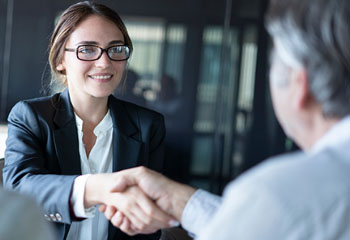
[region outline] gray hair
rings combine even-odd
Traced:
[[[282,56],[287,65],[294,68],[303,67],[306,71],[308,75],[309,85],[310,90],[316,101],[321,104],[324,116],[329,117],[343,117],[350,114],[350,0],[271,0],[269,9],[266,15],[266,26],[268,31],[275,41],[275,46],[281,48],[284,54]]]

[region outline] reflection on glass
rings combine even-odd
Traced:
[[[239,32],[238,28],[232,27],[228,34],[228,45],[222,49],[226,54],[226,58],[221,62],[221,55],[223,40],[223,31],[222,27],[214,26],[205,27],[203,34],[203,43],[199,82],[197,90],[197,101],[194,127],[195,135],[193,143],[193,147],[191,169],[191,174],[207,174],[209,178],[211,169],[207,169],[200,165],[206,165],[213,166],[219,157],[223,159],[222,165],[223,177],[231,178],[239,170],[241,165],[244,160],[243,155],[245,143],[245,139],[249,125],[249,119],[251,115],[254,93],[256,61],[257,57],[257,30],[255,26],[248,25],[241,28],[243,32]],[[214,131],[218,131],[223,140],[220,143],[218,156],[214,157],[212,153],[214,149],[213,144],[208,144],[208,139],[203,139],[203,134],[214,136]],[[223,110],[220,123],[216,123],[217,105],[218,98]],[[239,46],[238,37],[242,33],[242,42]],[[230,172],[232,164],[235,172]],[[200,152],[205,150],[205,155]],[[238,58],[241,51],[241,59]],[[238,91],[234,88],[238,85]],[[234,96],[235,91],[239,94]],[[224,67],[219,65],[224,63]],[[219,72],[224,69],[223,73]],[[223,79],[219,80],[222,75]],[[238,77],[238,70],[240,73]]]
[[[134,48],[131,58],[129,62],[130,67],[140,75],[140,81],[146,81],[148,87],[152,88],[156,88],[156,82],[160,75],[161,67],[161,59],[163,46],[165,38],[165,32],[164,23],[160,20],[156,20],[148,21],[143,19],[139,20],[126,21],[126,25],[129,34],[133,42]]]
[[[239,108],[248,111],[252,110],[254,90],[255,71],[256,67],[257,50],[256,37],[256,29],[252,27],[248,27],[244,33],[244,38],[242,50],[241,70],[239,94],[238,103]]]
[[[177,93],[181,92],[182,84],[183,62],[185,53],[186,33],[186,28],[182,25],[165,24],[162,19],[130,19],[126,21],[126,26],[134,45],[134,50],[129,62],[129,67],[139,74],[140,78],[137,84],[137,88],[141,90],[144,97],[148,102],[156,101],[160,91],[160,79],[165,73],[175,79],[176,79]]]
[[[214,130],[215,122],[215,109],[217,97],[217,89],[219,87],[220,68],[221,48],[223,35],[223,31],[222,27],[209,26],[205,28],[203,34],[203,45],[200,72],[200,78],[197,90],[197,103],[196,118],[194,126],[195,131],[200,132],[211,132]],[[224,125],[219,127],[225,128],[230,126],[230,123],[227,121],[231,116],[233,108],[232,106],[233,102],[232,100],[233,86],[236,69],[231,67],[237,63],[239,49],[237,39],[237,30],[232,28],[229,34],[229,45],[226,51],[228,52],[227,57],[224,62],[226,72],[222,75],[224,76],[223,83],[225,87],[222,92],[220,92],[223,98],[224,109],[226,110],[224,118]]]

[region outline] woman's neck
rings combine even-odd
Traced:
[[[102,98],[97,98],[92,96],[85,98],[84,99],[73,96],[71,96],[71,100],[74,111],[79,117],[83,120],[84,124],[88,124],[90,126],[97,126],[99,122],[103,119],[106,114],[108,110],[108,106],[107,105],[108,101],[108,97]]]

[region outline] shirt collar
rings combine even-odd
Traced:
[[[312,148],[310,152],[310,153],[314,153],[318,152],[327,147],[330,147],[338,145],[340,143],[347,141],[350,143],[350,116],[347,116],[341,120],[335,125],[319,140],[318,140]]]
[[[108,111],[104,117],[99,124],[95,127],[94,132],[94,133],[96,136],[100,134],[101,133],[105,133],[110,130],[113,126],[113,122],[111,117],[110,110],[108,110]],[[77,128],[81,131],[82,131],[83,120],[75,113],[74,113],[75,115]]]

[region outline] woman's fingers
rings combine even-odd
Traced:
[[[132,226],[131,222],[126,218],[124,218],[122,223],[120,227],[121,230],[131,236],[138,234],[139,232],[133,230],[131,226]]]
[[[119,228],[120,228],[122,224],[125,217],[124,216],[122,212],[118,211],[115,214],[110,220],[113,225]]]
[[[117,211],[117,209],[113,206],[109,205],[111,206],[107,206],[104,212],[105,217],[109,220],[111,220],[111,219],[115,214]]]
[[[137,230],[134,229],[136,229],[130,222],[127,217],[126,218],[122,212],[117,210],[113,217],[110,220],[112,224],[120,229],[124,232],[131,236],[137,234]]]
[[[101,204],[98,208],[101,213],[104,213],[107,207],[105,204]]]
[[[129,188],[128,190],[123,193],[119,193],[120,200],[120,205],[125,205],[122,207],[118,207],[130,221],[134,229],[141,233],[152,233],[156,231],[161,228],[169,227],[169,223],[172,218],[159,209],[157,205],[144,194],[139,188],[134,186]]]
[[[99,210],[104,213],[107,219],[111,221],[112,224],[128,234],[134,234],[139,233],[150,234],[162,228],[171,227],[169,223],[174,222],[174,218],[163,212],[154,201],[149,198],[138,186],[130,186],[122,192],[110,192],[107,197],[106,205],[100,205]]]

